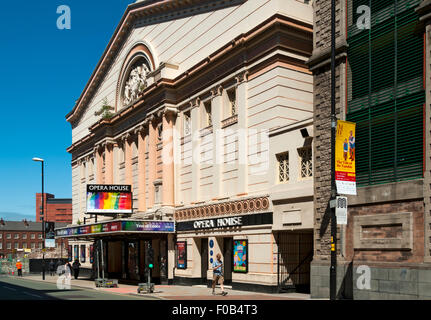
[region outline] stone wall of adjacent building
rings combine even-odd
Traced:
[[[338,227],[337,238],[337,297],[343,299],[428,299],[431,295],[431,266],[426,263],[429,255],[430,183],[429,169],[430,165],[429,152],[430,147],[429,124],[430,116],[429,103],[430,93],[427,89],[425,149],[426,155],[423,180],[410,181],[363,188],[358,188],[358,195],[349,197],[348,222],[347,227]],[[330,110],[331,106],[330,67],[330,0],[314,1],[314,51],[309,63],[314,76],[314,93],[315,177],[314,181],[315,201],[314,239],[315,249],[311,269],[311,298],[329,298],[330,254],[330,215],[329,204],[331,183],[330,162],[331,158],[330,141]],[[345,90],[346,82],[346,40],[345,23],[338,23],[345,21],[346,15],[345,1],[337,2],[337,33],[336,110],[338,119],[345,120],[346,104]],[[370,287],[364,287],[364,270],[370,270]],[[430,67],[427,63],[427,80],[430,74]]]

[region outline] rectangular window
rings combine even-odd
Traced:
[[[11,239],[11,234],[8,233],[7,235],[7,239]]]
[[[19,243],[14,243],[14,249],[18,249],[19,247]]]
[[[27,239],[27,234],[23,234],[23,238],[24,240]]]
[[[19,234],[15,234],[14,237],[14,239],[19,239]]]
[[[11,243],[7,243],[7,249],[11,249]]]
[[[186,111],[188,112],[184,112],[184,136],[191,134],[191,116],[190,111]]]
[[[35,239],[35,234],[31,234],[31,239]]]
[[[39,249],[42,249],[42,243],[39,243],[38,246]]]
[[[287,152],[276,155],[276,156],[278,164],[278,182],[285,182],[289,181],[289,154],[290,153]]]
[[[0,239],[2,239],[2,233],[0,233]]]
[[[27,249],[27,243],[23,243],[22,246],[23,249]]]
[[[31,249],[35,249],[35,243],[31,243]]]
[[[38,234],[38,239],[42,239],[42,234]]]
[[[419,179],[423,178],[423,130],[423,126],[425,95],[423,79],[424,51],[423,33],[416,31],[419,27],[419,16],[414,7],[421,1],[389,1],[353,0],[350,4],[348,34],[348,100],[346,120],[356,122],[356,178],[358,186],[374,185],[399,181]],[[370,29],[358,29],[356,23],[362,14],[357,10],[360,5],[367,5],[371,10],[372,16]]]
[[[312,151],[311,147],[306,147],[298,149],[298,151],[300,159],[300,177],[303,178],[309,178],[313,176],[312,155]]]
[[[0,242],[0,250],[3,249],[2,242]]]

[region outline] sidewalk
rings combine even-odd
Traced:
[[[119,284],[119,288],[96,288],[94,281],[87,279],[78,279],[76,280],[72,278],[71,285],[79,287],[86,288],[120,294],[141,295],[150,296],[165,300],[310,300],[310,294],[290,293],[274,294],[258,293],[246,291],[231,290],[229,286],[225,286],[225,290],[229,293],[225,296],[221,296],[221,289],[217,286],[216,291],[217,295],[211,295],[211,289],[204,286],[156,285],[153,293],[149,294],[137,294],[137,288],[139,287],[133,285]],[[38,281],[43,281],[41,275],[28,274],[23,276],[26,279]],[[58,276],[51,276],[47,274],[45,277],[45,282],[56,283]]]

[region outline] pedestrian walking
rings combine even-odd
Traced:
[[[17,259],[16,266],[18,274],[18,276],[21,276],[22,278],[22,264],[19,259],[18,261]]]
[[[216,259],[212,265],[213,271],[212,293],[214,296],[215,294],[215,287],[217,283],[219,283],[222,291],[223,296],[227,295],[227,292],[224,291],[224,284],[223,286],[224,279],[222,270],[223,266],[223,263],[221,259],[221,255],[219,252],[216,256]]]
[[[72,265],[73,270],[74,274],[74,278],[77,279],[79,275],[79,267],[82,265],[80,264],[78,259],[75,259],[74,263]]]
[[[49,265],[49,267],[50,275],[53,276],[55,275],[56,266],[53,260],[51,258]]]

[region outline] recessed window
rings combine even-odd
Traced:
[[[300,172],[301,178],[309,178],[313,176],[312,157],[312,151],[311,147],[306,147],[298,149],[298,151],[300,159],[300,167],[301,165]]]
[[[27,239],[27,234],[23,234],[23,238],[24,240]]]
[[[229,102],[229,108],[230,116],[236,115],[237,113],[237,107],[236,90],[234,89],[232,89],[227,91],[228,98]]]
[[[23,243],[22,245],[23,249],[27,249],[27,243]]]
[[[208,102],[204,102],[204,123],[204,127],[207,127],[212,126],[212,114],[211,101],[206,101]]]
[[[188,112],[184,112],[184,136],[191,134],[191,116],[190,111],[186,111]]]
[[[7,234],[7,239],[11,239],[11,234]]]
[[[163,129],[163,125],[161,122],[157,127],[158,140],[161,141],[162,139]]]
[[[15,234],[14,237],[14,239],[19,239],[19,234]]]
[[[11,243],[7,243],[7,249],[11,249]]]
[[[278,182],[288,182],[289,180],[289,155],[288,151],[283,153],[279,154],[275,157],[277,157],[278,167]]]
[[[35,243],[31,243],[31,249],[35,249]]]
[[[19,248],[19,243],[14,243],[14,248],[17,249]]]
[[[35,239],[35,234],[31,234],[31,239]]]
[[[42,234],[39,234],[38,237],[38,239],[42,239]]]

